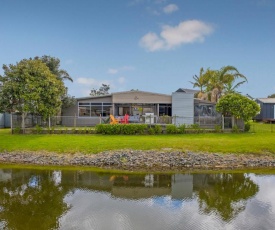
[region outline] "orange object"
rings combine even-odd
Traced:
[[[119,123],[120,120],[115,118],[113,115],[110,115],[110,124],[115,124]]]

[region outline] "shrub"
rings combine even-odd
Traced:
[[[239,133],[240,131],[238,126],[236,125],[235,124],[232,128],[232,132],[235,133]]]
[[[154,129],[154,133],[157,134],[161,134],[162,132],[162,127],[159,125],[155,125]]]
[[[155,134],[155,132],[154,128],[150,127],[148,130],[148,134],[153,135]]]
[[[244,128],[244,132],[248,132],[250,130],[251,126],[251,125],[248,121],[246,124],[245,122]]]
[[[19,127],[17,127],[13,129],[12,132],[14,134],[19,134],[23,133],[23,130]]]
[[[36,134],[41,134],[43,129],[42,128],[42,127],[38,125],[37,124],[33,130],[32,128],[32,132]]]
[[[199,124],[191,124],[190,127],[191,129],[195,129],[196,130],[200,129],[200,128]]]
[[[187,125],[183,124],[179,126],[178,127],[178,133],[182,134],[185,133],[186,126]]]
[[[135,124],[136,130],[136,134],[145,134],[145,132],[148,126],[145,124]]]
[[[140,134],[144,134],[146,129],[147,129],[147,125],[143,124],[117,124],[113,125],[109,124],[97,124],[95,128],[95,132],[99,134],[104,134],[113,135],[120,134],[129,135]]]
[[[72,133],[74,134],[78,133],[77,132],[76,128],[72,128]]]
[[[176,134],[177,132],[177,127],[175,126],[176,125],[170,124],[166,126],[166,130],[167,134]]]
[[[131,135],[135,134],[136,132],[135,125],[129,124],[124,124],[120,125],[120,134]]]
[[[219,125],[215,125],[214,129],[216,133],[220,133],[221,131],[221,126]]]

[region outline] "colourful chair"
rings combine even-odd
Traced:
[[[118,124],[120,120],[115,118],[113,115],[110,115],[110,124]]]
[[[130,115],[126,114],[125,115],[120,121],[120,123],[128,124],[129,122],[129,116]]]

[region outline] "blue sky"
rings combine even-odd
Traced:
[[[233,65],[248,78],[248,83],[243,85],[238,89],[244,94],[249,94],[254,97],[265,97],[275,92],[275,72],[273,68],[275,64],[275,0],[102,0],[0,0],[0,65],[7,64],[14,64],[24,58],[47,55],[59,58],[63,69],[67,70],[74,80],[74,83],[66,82],[70,95],[78,97],[88,96],[91,88],[99,88],[102,83],[110,84],[111,92],[125,91],[135,89],[160,93],[170,94],[179,88],[192,88],[192,76],[199,73],[200,67],[215,69],[228,65]],[[1,68],[0,74],[4,74]]]

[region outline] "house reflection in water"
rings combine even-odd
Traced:
[[[92,172],[83,172],[77,171],[73,172],[69,172],[64,171],[62,175],[62,185],[65,186],[71,184],[76,188],[88,190],[95,190],[109,192],[113,196],[118,198],[131,199],[142,199],[149,198],[153,196],[171,196],[172,199],[184,199],[192,197],[193,187],[193,175],[185,174],[176,174],[172,175],[162,174],[134,174],[136,175],[131,174],[127,175],[119,174],[114,175],[108,174],[99,174]]]

